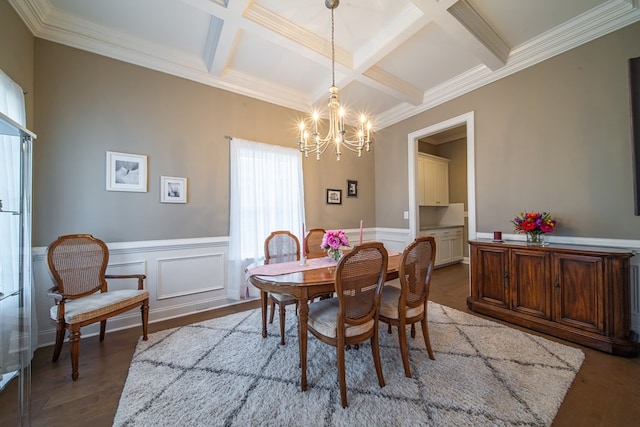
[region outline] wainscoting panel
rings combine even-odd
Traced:
[[[157,272],[158,270],[158,300],[211,291],[224,291],[224,283],[219,273],[224,270],[224,264],[225,258],[223,253],[195,256],[167,258],[158,259]]]

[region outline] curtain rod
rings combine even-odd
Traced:
[[[230,141],[231,139],[232,141],[233,137],[226,135],[225,134],[224,138]]]

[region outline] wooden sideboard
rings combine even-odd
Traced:
[[[616,355],[633,356],[638,355],[638,344],[631,339],[630,326],[630,303],[629,260],[634,254],[621,249],[586,246],[552,244],[544,247],[528,246],[525,242],[508,241],[497,243],[490,240],[474,240],[470,243],[470,295],[467,300],[468,307],[473,311]]]

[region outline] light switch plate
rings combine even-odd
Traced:
[[[409,213],[408,211],[404,211],[404,219],[409,219]]]

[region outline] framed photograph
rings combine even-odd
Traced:
[[[147,192],[147,156],[106,151],[106,191]]]
[[[161,176],[161,203],[187,203],[187,178]]]
[[[327,189],[326,192],[326,203],[329,204],[341,204],[342,195],[342,191],[338,189]]]
[[[358,197],[358,182],[354,180],[347,180],[347,197]]]

